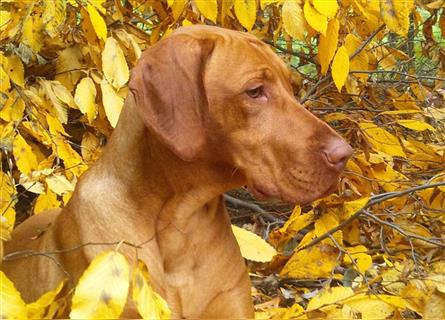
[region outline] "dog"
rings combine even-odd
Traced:
[[[130,90],[119,120],[102,157],[80,178],[70,201],[65,208],[35,215],[17,227],[5,247],[6,254],[23,250],[42,252],[63,251],[50,259],[41,255],[4,261],[2,268],[28,302],[53,289],[68,275],[76,282],[96,254],[111,248],[105,244],[123,240],[140,246],[136,256],[147,264],[154,290],[166,299],[174,318],[254,318],[248,273],[233,233],[222,195],[225,191],[244,186],[256,197],[274,197],[293,203],[306,203],[331,193],[336,187],[339,176],[352,152],[351,147],[325,123],[315,117],[295,100],[290,82],[291,75],[285,63],[265,44],[250,34],[208,26],[182,27],[145,51],[132,71],[129,86]],[[135,264],[135,248],[121,245],[120,251]],[[137,317],[136,311],[128,304],[124,312],[126,317]]]

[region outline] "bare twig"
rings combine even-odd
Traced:
[[[399,197],[421,190],[442,186],[445,186],[445,182],[441,182],[437,183],[431,184],[426,184],[418,186],[404,190],[396,192],[392,192],[384,193],[371,197],[367,204],[344,221],[337,226],[331,229],[322,235],[314,239],[306,245],[301,247],[300,250],[309,248],[319,243],[337,231],[343,228],[351,223],[361,215],[369,208],[377,204],[393,198]],[[435,245],[438,245],[438,242],[434,242]],[[441,246],[445,246],[445,244],[441,243]]]
[[[445,81],[445,78],[435,77],[430,76],[414,75],[394,70],[351,70],[350,73],[367,74],[395,74],[411,78],[418,79],[434,80],[441,81]]]
[[[361,44],[356,50],[357,51],[353,52],[349,58],[351,60],[355,57],[362,51],[364,50],[364,49],[380,31],[384,29],[385,25],[386,24],[382,24],[363,42]]]
[[[122,244],[138,249],[142,247],[125,241],[119,240],[121,241],[109,242],[88,242],[80,245],[65,249],[44,252],[31,250],[25,250],[15,251],[8,254],[3,257],[2,261],[8,261],[20,259],[29,257],[38,256],[44,256],[49,257],[47,256],[62,254],[72,252],[80,249],[87,246],[112,246]]]
[[[284,223],[284,221],[283,220],[278,218],[266,211],[258,205],[242,200],[236,198],[226,194],[224,194],[224,199],[230,203],[234,204],[235,205],[240,206],[251,209],[252,210],[256,212],[262,216],[266,219],[272,222],[280,223]]]
[[[381,219],[371,213],[367,210],[363,210],[362,214],[383,225],[385,225],[395,230],[405,237],[407,238],[411,238],[424,241],[431,244],[441,247],[445,248],[445,243],[421,236],[407,231],[403,229],[399,226],[395,224]]]
[[[314,63],[314,61],[312,57],[307,55],[303,53],[292,51],[278,45],[271,41],[267,40],[264,41],[264,42],[282,52],[288,54],[298,57],[303,60],[307,61],[311,63]]]

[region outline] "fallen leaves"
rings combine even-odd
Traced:
[[[119,318],[126,302],[129,287],[130,273],[128,262],[123,255],[114,251],[109,252],[104,252],[98,255],[84,272],[79,280],[72,299],[72,306],[70,314],[70,318],[79,319],[104,318]]]
[[[355,151],[336,193],[308,206],[296,206],[284,223],[264,226],[272,229],[267,242],[249,232],[234,228],[244,256],[252,261],[273,261],[260,263],[265,270],[252,268],[256,276],[269,272],[281,275],[276,292],[262,293],[254,298],[266,314],[276,318],[360,318],[409,317],[444,318],[444,290],[443,249],[434,243],[443,243],[445,188],[440,186],[401,196],[368,208],[368,212],[310,248],[306,246],[357,214],[369,201],[383,192],[397,193],[411,186],[442,181],[444,157],[443,50],[439,45],[445,29],[443,5],[439,0],[426,4],[409,1],[262,0],[208,1],[192,0],[144,1],[128,0],[123,11],[114,3],[99,0],[89,1],[43,0],[39,2],[7,1],[0,7],[0,42],[0,146],[3,166],[0,178],[1,240],[7,242],[15,224],[17,207],[38,214],[45,210],[66,205],[79,176],[96,160],[117,122],[125,99],[130,72],[143,50],[182,25],[215,23],[229,29],[248,31],[278,48],[295,74],[304,78],[298,86],[307,107],[316,111],[353,144]],[[27,306],[2,274],[2,291],[7,292],[7,316],[53,317],[64,303],[57,304],[60,286]],[[132,297],[141,315],[148,318],[168,315],[164,301],[151,289],[146,267],[140,264],[130,272],[133,285]],[[114,255],[112,262],[122,266],[126,263]],[[121,310],[110,302],[113,317]],[[285,284],[287,277],[298,282],[298,286]],[[122,290],[130,280],[126,276]],[[412,34],[408,34],[412,21]]]
[[[328,245],[322,244],[317,246],[294,253],[292,256],[280,272],[280,276],[285,277],[308,279],[314,279],[324,277],[329,277],[337,262],[338,252],[332,247]]]
[[[241,253],[244,258],[255,261],[260,262],[267,262],[271,260],[276,254],[276,250],[270,245],[254,233],[236,226],[232,224],[232,230],[235,236],[240,247]]]

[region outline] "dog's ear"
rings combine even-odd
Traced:
[[[213,40],[198,40],[186,35],[174,35],[146,50],[133,70],[129,84],[130,90],[134,96],[138,111],[146,125],[154,134],[180,158],[187,161],[193,160],[206,143],[206,138],[204,122],[208,112],[208,104],[203,79],[207,60],[213,49]]]

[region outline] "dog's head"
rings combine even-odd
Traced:
[[[351,147],[325,123],[315,117],[294,99],[290,83],[290,73],[282,60],[265,44],[248,34],[208,26],[194,26],[180,29],[145,52],[132,73],[130,89],[134,96],[139,113],[149,129],[174,153],[184,161],[204,160],[226,166],[231,166],[244,176],[249,190],[256,196],[274,196],[288,201],[301,203],[308,202],[331,192],[335,189],[338,178],[352,152]]]

